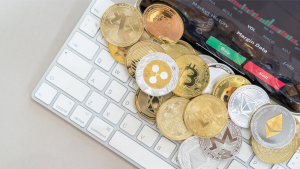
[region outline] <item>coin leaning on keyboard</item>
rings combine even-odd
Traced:
[[[258,86],[254,85],[244,77],[237,75],[227,66],[206,55],[197,55],[192,46],[180,39],[184,31],[183,23],[177,12],[165,5],[155,4],[148,7],[142,16],[136,8],[128,4],[122,3],[110,6],[103,14],[100,26],[101,33],[108,44],[108,48],[112,57],[120,63],[125,65],[128,74],[123,76],[130,77],[136,82],[138,86],[132,100],[139,115],[146,120],[156,122],[158,128],[165,137],[172,140],[183,140],[179,149],[178,158],[181,168],[185,169],[200,168],[216,168],[220,162],[236,155],[242,147],[242,136],[241,128],[251,128],[253,151],[262,161],[272,164],[279,164],[289,159],[299,147],[299,135],[300,131],[299,122],[295,120],[287,109],[278,105],[270,105],[270,99],[265,91]],[[150,41],[150,36],[157,41]],[[60,70],[56,69],[58,74]]]

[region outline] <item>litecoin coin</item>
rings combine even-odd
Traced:
[[[211,158],[206,155],[201,148],[199,142],[200,138],[196,136],[192,136],[184,141],[180,146],[178,153],[178,161],[180,165],[181,169],[212,169],[217,167],[219,163],[219,161]]]
[[[259,144],[267,148],[274,149],[282,148],[292,141],[293,137],[295,136],[296,124],[294,119],[290,112],[285,108],[281,106],[277,105],[266,105],[257,110],[253,116],[251,122],[251,131],[254,138]]]
[[[175,43],[173,43],[163,44],[161,45],[164,49],[166,53],[167,54],[171,56],[174,59],[179,56],[186,55],[194,55],[196,54],[192,46],[186,42],[181,40],[179,40]]]
[[[197,55],[199,56],[208,64],[214,63],[218,63],[215,59],[210,56],[201,54],[202,55]]]
[[[203,92],[203,94],[212,94],[214,85],[216,84],[219,79],[228,75],[232,75],[235,73],[232,70],[232,69],[225,65],[220,63],[209,63],[208,65],[210,73],[210,79],[209,83],[207,87]]]
[[[229,101],[228,108],[229,115],[233,122],[239,126],[245,128],[249,128],[249,119],[252,113],[258,108],[265,104],[266,104],[270,103],[270,99],[266,92],[261,88],[255,85],[245,85],[235,90],[233,94],[231,96]]]
[[[240,127],[235,124],[229,119],[225,128],[221,133],[214,137],[210,138],[201,138],[200,141],[200,145],[202,149],[209,157],[217,160],[221,160],[228,159],[232,157],[238,153],[241,147],[242,143],[242,135]]]
[[[162,96],[167,94],[171,92],[176,86],[178,82],[179,76],[179,71],[178,67],[176,63],[169,55],[163,53],[155,52],[157,53],[153,53],[149,54],[140,60],[137,66],[136,71],[136,79],[137,83],[141,90],[145,92],[147,94],[153,96]]]

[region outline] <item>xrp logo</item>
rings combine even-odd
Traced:
[[[152,71],[156,73],[156,76],[154,76],[150,77],[149,81],[152,85],[153,84],[157,83],[157,76],[160,76],[163,80],[164,78],[164,80],[168,78],[168,73],[167,72],[163,72],[159,74],[158,75],[159,67],[160,66],[154,65],[152,67]]]

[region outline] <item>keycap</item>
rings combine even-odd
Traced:
[[[82,79],[84,79],[87,77],[93,66],[89,63],[69,50],[67,49],[65,49],[57,61],[58,63],[73,73]]]
[[[73,107],[74,107],[75,103],[74,101],[64,95],[64,94],[60,94],[59,96],[53,105],[53,108],[65,116],[67,116],[70,112]]]
[[[73,121],[79,125],[79,126],[84,127],[85,127],[85,126],[91,117],[92,115],[93,114],[81,106],[79,105],[78,105],[72,114],[70,118]]]
[[[110,77],[101,71],[97,69],[95,69],[95,70],[89,79],[88,82],[90,84],[96,88],[101,91],[104,89],[108,82],[110,78]]]
[[[129,86],[135,90],[137,90],[138,86],[136,82],[136,80],[135,82],[132,78],[129,83]]]
[[[76,32],[68,44],[70,47],[90,60],[93,58],[99,48],[99,46],[98,45],[87,38],[80,33],[78,32]]]
[[[250,128],[242,128],[242,135],[245,139],[249,140],[251,137],[252,136]]]
[[[120,125],[121,130],[122,129],[131,135],[135,135],[135,134],[141,125],[142,123],[141,121],[129,114],[127,114],[123,121]]]
[[[131,139],[119,131],[116,131],[109,142],[109,145],[120,152],[140,165],[144,168],[151,169],[175,169],[171,165],[161,159],[151,152],[146,149],[142,146]]]
[[[35,98],[36,97],[42,101],[46,104],[48,104],[49,105],[52,101],[56,95],[57,94],[57,90],[52,87],[49,85],[45,83],[42,83],[41,85],[35,94]]]
[[[226,160],[221,160],[219,163],[217,168],[220,169],[225,169],[226,164],[228,163],[229,159],[224,159]]]
[[[296,152],[290,160],[287,165],[289,167],[292,169],[300,169],[300,154]]]
[[[178,149],[171,160],[171,162],[178,166],[179,167],[180,167],[179,164],[177,156],[178,158]]]
[[[163,157],[168,158],[169,158],[172,153],[176,147],[176,145],[172,142],[166,138],[165,137],[161,137],[161,138],[155,147],[154,150],[163,156]]]
[[[100,27],[100,21],[95,19],[89,15],[87,15],[81,24],[79,28],[84,32],[90,36],[93,37],[95,36]]]
[[[255,155],[253,159],[251,160],[250,165],[252,167],[256,169],[267,169],[272,165],[267,163],[266,163],[262,161]]]
[[[108,47],[108,43],[105,39],[100,30],[99,32],[99,36],[98,34],[97,41],[99,42],[107,48]]]
[[[281,166],[278,164],[274,165],[271,169],[285,169],[285,168]],[[293,169],[293,168],[292,167],[292,169]]]
[[[86,102],[86,104],[85,105],[93,110],[97,113],[100,113],[103,108],[107,102],[107,99],[101,95],[94,91],[92,93]]]
[[[236,156],[240,159],[245,162],[249,161],[248,160],[251,156],[253,152],[252,147],[243,141],[242,144],[241,148],[239,152]]]
[[[105,94],[117,102],[121,102],[120,101],[126,92],[127,91],[127,87],[126,89],[125,87],[114,80],[113,80],[105,92]]]
[[[109,52],[103,49],[102,49],[99,54],[95,61],[96,64],[102,68],[107,71],[109,71],[115,62],[115,59],[111,56]]]
[[[137,137],[137,139],[141,141],[141,142],[145,144],[149,147],[153,147],[152,146],[158,137],[159,135],[159,133],[151,128],[149,126],[145,125]]]
[[[123,82],[127,82],[128,78],[129,78],[129,74],[128,74],[126,69],[125,66],[119,63],[118,63],[112,72],[113,77],[114,76]]]
[[[247,169],[247,167],[246,167],[237,161],[235,160],[233,160],[229,166],[228,169]]]
[[[97,0],[91,9],[91,13],[92,13],[98,17],[101,18],[106,9],[110,6],[113,5],[113,2],[109,1],[101,0]]]
[[[103,114],[104,119],[105,118],[114,124],[117,124],[122,117],[125,111],[113,103],[110,103],[106,109]]]
[[[108,137],[109,137],[113,130],[113,127],[98,117],[96,116],[92,121],[88,127],[87,130],[94,135],[100,139],[104,141],[106,141]]]
[[[46,78],[46,80],[50,82],[73,97],[79,101],[82,102],[90,91],[90,88],[69,74],[58,67],[57,66],[53,66],[53,67],[49,73]]]
[[[127,96],[123,102],[122,105],[129,110],[134,113],[137,113],[136,106],[135,108],[134,100],[135,94],[133,92],[129,92]]]

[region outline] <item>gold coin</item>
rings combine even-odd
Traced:
[[[151,121],[156,121],[156,116],[158,108],[162,103],[169,99],[174,95],[172,92],[166,95],[162,96],[152,96],[148,95],[145,93],[139,88],[138,88],[135,93],[135,104],[137,111],[141,117]]]
[[[226,126],[228,119],[228,114],[227,109],[224,103],[219,99],[214,96],[205,94],[200,96],[199,96],[190,101],[190,102],[187,106],[184,115],[184,120],[187,127],[193,134],[201,138],[209,138],[214,137],[220,133]]]
[[[158,52],[165,53],[164,49],[157,43],[150,41],[141,41],[143,42],[139,42],[132,46],[131,48],[128,52],[125,62],[125,64],[127,71],[131,78],[135,80],[135,76],[136,68],[140,60],[145,56],[151,53]]]
[[[190,100],[181,97],[177,97],[168,100],[161,105],[158,110],[157,115],[157,126],[161,133],[166,137],[172,140],[184,140],[192,136],[192,134],[186,127],[184,123],[183,116],[184,111],[189,101]]]
[[[188,98],[194,97],[199,95],[205,90],[208,85],[210,78],[210,72],[208,66],[205,61],[198,56],[192,55],[184,55],[176,58],[175,60],[179,68],[179,72],[180,74],[178,83],[176,87],[173,91],[176,95],[183,97]]]
[[[295,151],[294,150],[296,146],[296,137],[294,137],[292,141],[287,145],[281,148],[277,149],[273,149],[267,148],[261,145],[252,137],[252,148],[257,157],[263,161],[270,164],[278,164],[282,163],[286,161],[292,157]]]
[[[220,99],[225,103],[226,107],[228,107],[228,102],[230,97],[235,90],[240,87],[244,85],[250,85],[251,83],[251,82],[242,76],[236,75],[230,75],[221,79],[214,85],[213,94],[215,96]]]
[[[102,16],[101,20],[100,25],[101,32],[106,41],[116,46],[123,47],[131,46],[132,45],[138,41],[142,35],[144,30],[143,22],[142,21],[142,17],[140,13],[134,6],[124,3],[118,3],[111,6],[106,10]]]
[[[295,118],[296,124],[296,131],[295,135],[296,139],[296,146],[295,153],[300,147],[300,123],[297,118]]]
[[[163,47],[166,53],[174,59],[179,56],[186,55],[196,55],[196,53],[193,48],[190,44],[184,41],[180,40],[175,43],[162,44],[161,46]]]

